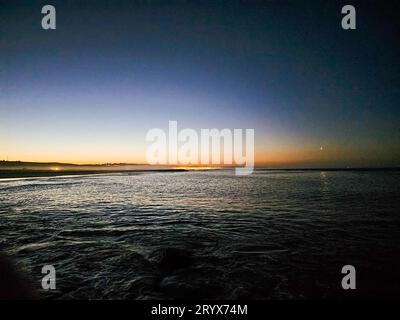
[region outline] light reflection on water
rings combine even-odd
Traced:
[[[0,248],[14,258],[39,286],[42,266],[50,263],[56,266],[58,289],[54,292],[43,292],[44,296],[59,298],[170,298],[189,297],[212,298],[303,298],[342,297],[343,293],[340,289],[341,267],[345,264],[354,264],[362,275],[370,279],[356,293],[360,295],[399,294],[399,275],[394,271],[399,269],[399,213],[400,185],[398,172],[312,172],[269,171],[261,170],[250,176],[238,177],[227,171],[98,175],[92,176],[30,179],[0,183]]]

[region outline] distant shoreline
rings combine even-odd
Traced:
[[[155,169],[153,170],[96,170],[61,170],[57,171],[51,170],[0,170],[0,179],[28,178],[52,177],[63,176],[93,175],[102,174],[128,173],[133,173],[156,172],[183,172],[187,170],[181,169]]]

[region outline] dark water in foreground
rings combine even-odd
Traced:
[[[0,182],[0,249],[8,254],[31,278],[35,287],[40,288],[42,265],[53,264],[57,271],[57,291],[41,292],[45,297],[68,299],[73,298],[208,298],[247,299],[385,297],[399,297],[400,290],[400,172],[278,172],[258,171],[248,177],[236,177],[229,172],[194,172],[103,175],[80,177],[45,178],[4,182]],[[348,263],[357,268],[357,290],[350,292],[341,289],[341,267]]]

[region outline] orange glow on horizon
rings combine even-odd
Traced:
[[[382,142],[377,145],[371,143],[364,145],[343,144],[328,142],[312,141],[304,144],[287,141],[273,142],[267,139],[262,143],[255,144],[254,167],[280,167],[326,165],[353,165],[378,164],[388,162],[399,156],[399,152],[391,142],[386,143]],[[53,162],[80,165],[126,164],[148,165],[145,156],[145,146],[137,144],[131,149],[120,146],[114,148],[108,145],[101,148],[94,148],[72,147],[58,150],[44,146],[35,148],[31,147],[21,150],[11,147],[2,150],[0,160],[28,162]],[[229,165],[205,165],[200,163],[196,165],[190,165],[170,164],[169,167],[186,168],[193,170],[197,167],[202,169],[237,166],[233,163]],[[57,167],[53,166],[52,170],[57,171]]]

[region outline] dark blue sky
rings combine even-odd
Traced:
[[[168,120],[178,120],[179,128],[254,128],[256,132],[256,161],[260,163],[288,165],[400,165],[399,56],[399,5],[391,2],[351,2],[357,9],[357,30],[344,31],[341,27],[341,7],[349,3],[338,1],[251,1],[247,2],[97,1],[0,1],[0,158],[42,161],[102,162],[142,162],[144,158],[145,133],[153,127],[167,128]],[[47,31],[41,29],[41,6],[52,3],[57,9],[57,30]]]

